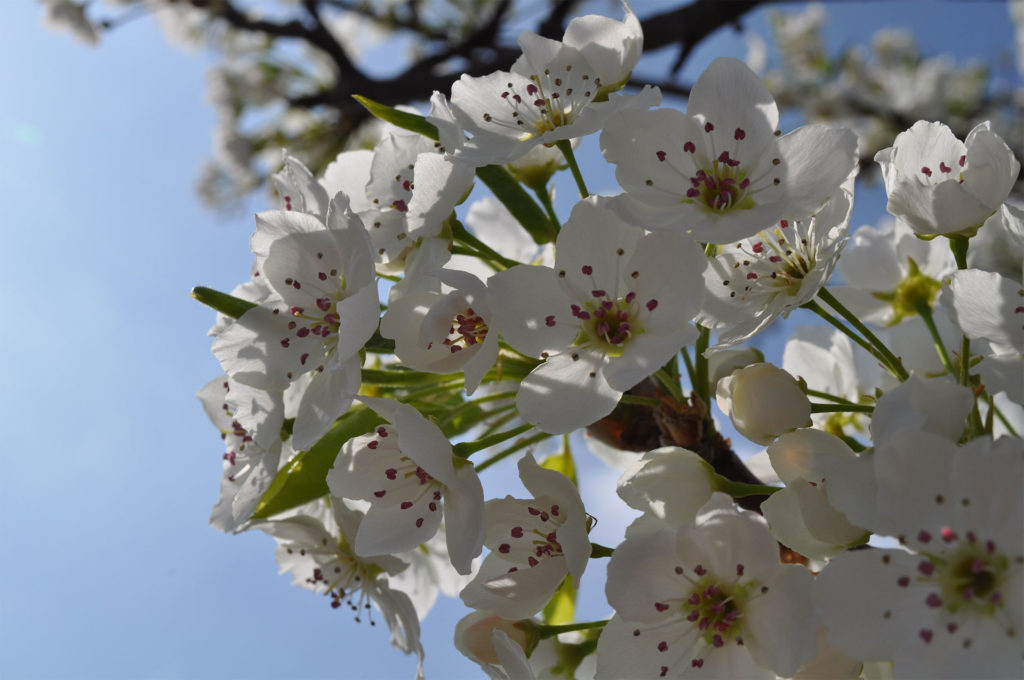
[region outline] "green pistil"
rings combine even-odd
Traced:
[[[617,357],[622,355],[630,338],[644,332],[642,327],[638,323],[632,309],[632,303],[620,298],[609,308],[603,306],[601,301],[585,303],[585,312],[591,317],[585,320],[574,343],[575,346],[597,346],[610,357]],[[619,318],[624,312],[625,320]],[[603,312],[603,316],[599,316]]]
[[[997,595],[1009,565],[1009,559],[1004,554],[987,552],[983,546],[978,544],[965,544],[947,560],[935,560],[942,571],[939,581],[943,603],[953,613],[969,607],[985,615],[993,615],[1003,602]]]
[[[915,315],[922,306],[930,308],[941,288],[941,282],[922,274],[917,264],[912,258],[908,258],[909,270],[907,275],[895,288],[892,292],[886,293],[877,292],[872,295],[891,304],[894,313],[893,324],[897,323],[906,317]]]
[[[689,597],[683,604],[682,613],[687,620],[698,627],[703,640],[708,646],[721,647],[743,636],[741,623],[743,608],[747,600],[751,584],[735,585],[730,593],[708,575],[699,579]]]

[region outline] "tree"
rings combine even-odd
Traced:
[[[445,92],[461,73],[476,76],[509,68],[520,53],[514,39],[525,28],[552,39],[560,36],[568,19],[582,7],[580,0],[550,0],[543,11],[506,0],[466,0],[359,2],[345,0],[284,0],[268,3],[248,3],[237,0],[120,0],[100,9],[72,0],[43,0],[51,20],[72,28],[80,39],[94,43],[113,30],[129,30],[130,22],[150,13],[163,24],[174,43],[212,50],[223,62],[211,72],[210,95],[222,119],[214,139],[214,156],[199,179],[200,194],[213,205],[228,203],[265,182],[279,162],[279,150],[286,148],[319,175],[341,150],[373,145],[373,117],[352,98],[355,94],[389,106],[425,103],[435,90]],[[822,32],[825,10],[814,6],[804,13],[778,13],[773,20],[778,67],[768,74],[768,83],[781,107],[798,111],[807,119],[853,125],[862,133],[861,169],[870,170],[874,153],[918,119],[944,120],[962,139],[978,121],[991,120],[1016,153],[1024,149],[1019,107],[1013,91],[991,81],[989,69],[978,63],[955,66],[944,59],[922,55],[908,34],[879,32],[870,54],[855,46],[833,55],[825,48]],[[689,85],[677,79],[688,58],[707,37],[724,28],[741,32],[752,9],[774,4],[758,0],[698,0],[649,12],[638,4],[646,54],[673,54],[666,72],[630,81],[629,89],[655,83],[664,93],[686,97]],[[385,40],[408,46],[408,55],[392,59],[386,72],[360,59],[368,44]]]
[[[410,134],[387,134],[370,154],[340,153],[320,172],[289,156],[273,178],[281,210],[257,214],[254,278],[231,295],[200,288],[193,295],[220,312],[214,349],[226,372],[199,393],[227,443],[222,494],[210,522],[224,530],[262,529],[278,539],[278,561],[302,586],[328,594],[332,605],[380,611],[399,649],[423,659],[418,620],[430,606],[408,595],[433,589],[439,568],[471,577],[459,594],[477,612],[456,628],[456,645],[490,674],[570,673],[595,652],[598,676],[687,674],[693,669],[754,675],[860,671],[864,663],[892,663],[896,675],[1019,672],[1021,543],[1019,423],[1003,411],[1019,408],[1021,343],[1016,263],[998,262],[1001,249],[1021,247],[1021,212],[1007,200],[1021,172],[1011,148],[983,122],[961,137],[941,123],[915,122],[870,157],[880,166],[895,227],[862,230],[847,248],[854,179],[874,135],[924,104],[964,119],[1005,102],[980,88],[980,73],[931,65],[896,35],[876,43],[877,64],[846,54],[838,69],[853,86],[830,93],[831,70],[814,36],[816,11],[775,23],[785,67],[775,75],[776,91],[817,115],[862,121],[859,138],[850,130],[811,124],[779,137],[777,104],[758,76],[736,59],[717,59],[687,91],[687,112],[656,108],[658,92],[619,95],[650,37],[627,6],[624,22],[592,16],[569,23],[561,42],[526,33],[508,69],[462,78],[425,118],[362,95],[360,107]],[[531,498],[487,501],[478,474],[532,444],[583,428],[630,459],[618,496],[642,514],[615,549],[589,542],[592,520],[578,495],[571,439],[538,465],[532,452],[519,459],[519,475]],[[834,327],[793,331],[780,370],[740,345],[800,306]],[[610,557],[607,598],[617,613],[609,620],[574,622],[574,592],[589,559]],[[614,197],[591,197],[571,140],[596,131],[624,193]],[[782,487],[765,484],[738,459],[709,408],[713,399],[741,436],[764,445]],[[311,24],[257,20],[224,3],[200,7],[244,29],[308,31],[319,48],[327,31],[317,3],[306,2]],[[551,174],[569,168],[581,198],[564,224],[551,204]],[[710,24],[750,7],[696,3],[647,26],[656,43],[669,16],[698,9]],[[501,203],[476,203],[486,221],[458,207],[475,174]],[[906,102],[880,96],[892,78],[934,78]],[[910,317],[931,341],[899,346]],[[897,537],[906,551],[867,547],[870,535]],[[845,246],[844,288],[825,287]],[[502,219],[525,230],[517,243],[492,230]],[[394,281],[379,320],[377,277]],[[491,551],[478,571],[471,563],[484,545]],[[340,78],[318,104],[330,109]],[[509,8],[494,7],[490,32]],[[955,97],[935,82],[964,85]],[[683,43],[678,67],[697,39]],[[347,98],[334,104],[346,121]]]

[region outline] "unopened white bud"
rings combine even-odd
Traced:
[[[492,640],[494,631],[501,630],[514,642],[522,647],[525,653],[531,652],[539,640],[533,624],[528,621],[512,621],[487,612],[477,611],[466,616],[457,623],[454,635],[454,643],[457,649],[468,658],[480,664],[501,664]]]
[[[791,374],[768,363],[755,363],[735,371],[718,382],[716,396],[719,407],[732,421],[737,430],[747,438],[756,443],[767,445],[780,435],[800,427],[811,426],[811,405],[797,381]]]

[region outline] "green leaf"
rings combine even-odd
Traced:
[[[206,287],[198,286],[192,289],[191,297],[219,312],[236,319],[258,304]]]
[[[569,444],[569,439],[568,435],[563,435],[563,449],[561,453],[550,456],[539,463],[542,468],[559,472],[566,476],[573,484],[578,486],[578,482],[574,462]]]
[[[575,609],[576,591],[573,585],[572,575],[568,575],[559,589],[543,610],[542,616],[546,625],[557,625],[571,623],[575,616]]]
[[[359,95],[353,95],[353,98],[377,118],[401,128],[420,134],[434,140],[439,138],[437,128],[420,115],[399,110]]]
[[[437,384],[457,380],[463,377],[462,373],[446,374],[433,374],[410,370],[364,369],[362,371],[362,382],[367,385],[401,387]]]
[[[375,331],[373,336],[367,342],[365,346],[366,351],[379,354],[393,354],[395,349],[395,344],[394,340],[382,337],[379,331]]]
[[[326,475],[332,466],[342,445],[350,439],[367,433],[384,421],[379,415],[364,406],[357,405],[344,414],[323,437],[307,451],[300,453],[278,472],[253,514],[252,519],[265,519],[328,494]]]
[[[476,173],[480,179],[505,206],[530,235],[537,244],[541,244],[554,241],[557,235],[557,229],[537,203],[504,166],[489,165],[477,168]]]

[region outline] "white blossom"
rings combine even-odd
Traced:
[[[963,142],[959,141],[945,124],[934,122],[918,121],[909,129],[899,134],[892,146],[878,152],[874,158],[881,166],[888,196],[887,211],[906,221],[918,234],[970,235],[998,210],[1016,181],[1021,166],[1003,140],[991,130],[988,122],[977,125]]]
[[[541,468],[529,453],[519,461],[518,468],[523,485],[534,495],[529,499],[504,498],[491,500],[486,503],[487,523],[485,545],[491,550],[477,575],[459,595],[467,606],[514,620],[527,618],[540,611],[569,575],[577,588],[590,556],[591,545],[588,539],[587,514],[574,484],[562,473]]]
[[[608,568],[607,598],[617,612],[598,639],[598,678],[716,677],[721,678],[770,678],[792,675],[815,655],[815,621],[809,602],[812,577],[802,566],[779,564],[777,544],[760,517],[737,509],[726,495],[715,493],[692,525],[631,537],[615,550]]]
[[[362,555],[397,553],[413,549],[430,539],[437,532],[444,515],[448,551],[452,564],[461,575],[470,573],[472,560],[481,552],[484,531],[482,486],[471,464],[454,456],[451,444],[439,429],[411,406],[387,399],[360,397],[361,401],[388,421],[369,434],[352,439],[344,445],[327,477],[328,488],[335,497],[369,501],[370,507],[353,544],[356,553]]]
[[[760,79],[739,60],[724,57],[716,59],[693,85],[685,114],[672,109],[621,112],[608,122],[600,139],[605,158],[616,165],[616,176],[625,193],[611,203],[626,218],[649,229],[682,231],[701,241],[722,244],[749,237],[788,215],[807,216],[817,211],[839,188],[856,166],[856,138],[850,130],[834,130],[818,125],[806,126],[777,139],[778,115],[776,104]]]
[[[555,269],[541,266],[517,266],[493,276],[489,283],[499,330],[508,343],[525,354],[546,360],[521,383],[516,405],[523,418],[548,432],[561,433],[589,424],[611,412],[622,393],[661,367],[680,347],[696,338],[696,331],[690,323],[699,304],[704,257],[696,245],[680,235],[667,233],[647,234],[627,224],[605,208],[604,200],[594,197],[578,203],[557,238]]]

